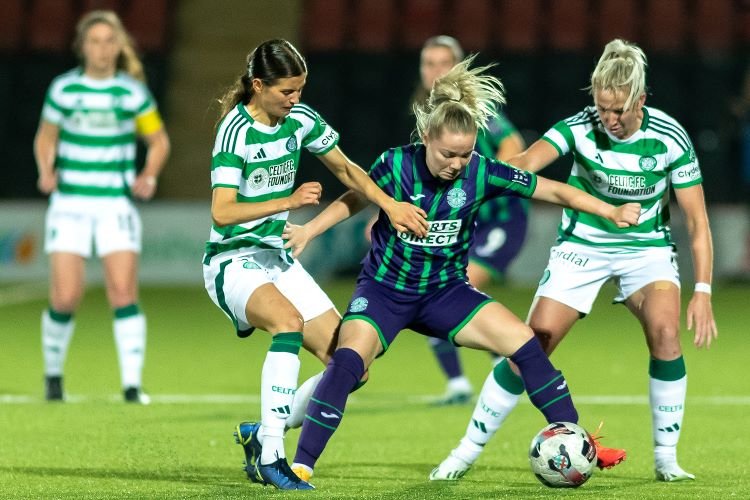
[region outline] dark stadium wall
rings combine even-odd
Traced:
[[[214,127],[219,111],[216,101],[226,87],[230,86],[243,71],[246,56],[250,50],[264,40],[279,37],[288,39],[296,44],[301,4],[301,0],[193,0],[178,3],[174,12],[175,25],[168,90],[163,98],[172,144],[172,153],[169,163],[162,176],[159,196],[173,199],[197,199],[206,200],[210,198],[210,162],[213,143]]]

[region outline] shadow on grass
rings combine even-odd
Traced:
[[[218,485],[232,487],[246,487],[246,483],[242,478],[242,472],[240,467],[206,467],[181,471],[158,469],[153,470],[98,468],[76,468],[54,467],[24,466],[0,467],[0,473],[11,473],[45,477],[97,478],[129,480],[136,481],[161,481],[187,483],[198,483],[208,485]]]

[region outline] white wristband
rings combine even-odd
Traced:
[[[712,294],[712,289],[710,283],[699,282],[695,284],[694,291],[696,292],[700,292],[708,294]]]

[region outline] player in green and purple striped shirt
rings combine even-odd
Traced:
[[[113,327],[119,356],[122,386],[126,401],[147,403],[147,396],[140,390],[146,343],[146,321],[138,305],[138,258],[141,247],[141,220],[130,197],[149,199],[155,194],[156,180],[168,157],[169,140],[154,101],[144,82],[142,66],[135,53],[129,37],[116,14],[110,11],[91,11],[79,21],[74,45],[82,65],[54,79],[46,95],[34,148],[39,175],[38,185],[41,192],[51,195],[46,220],[45,250],[50,256],[50,306],[42,314],[42,336],[47,400],[63,400],[63,367],[74,326],[73,317],[84,291],[84,260],[96,252],[103,264],[107,296],[114,313]],[[148,149],[143,169],[136,175],[136,140],[143,139]]]
[[[488,116],[505,100],[501,82],[485,73],[487,67],[469,69],[473,58],[467,58],[436,82],[427,103],[415,109],[418,135],[423,142],[385,151],[370,170],[370,178],[397,200],[410,201],[428,213],[429,233],[423,237],[395,229],[382,212],[374,225],[372,243],[341,326],[338,346],[308,406],[292,470],[303,479],[311,477],[314,465],[342,419],[348,395],[377,356],[385,352],[402,329],[409,328],[424,335],[438,337],[466,347],[487,350],[511,357],[520,366],[523,381],[531,400],[550,422],[579,420],[563,375],[552,366],[530,328],[510,311],[467,283],[466,268],[478,210],[486,200],[500,196],[516,196],[539,199],[597,214],[624,228],[637,222],[640,206],[636,203],[615,207],[573,187],[525,172],[498,161],[481,156],[474,151],[477,131],[486,125]],[[361,197],[350,191],[303,227],[290,227],[286,232],[289,247],[301,252],[308,240],[365,206]],[[501,389],[491,372],[482,390],[491,396]]]
[[[481,290],[492,281],[504,278],[508,267],[519,253],[526,237],[529,204],[527,198],[511,196],[488,199],[481,207],[477,216],[474,242],[470,248],[467,274],[470,284]],[[427,98],[435,80],[446,73],[457,63],[464,59],[464,51],[457,39],[451,36],[441,35],[426,39],[420,54],[420,81],[412,98],[412,104],[423,104]],[[504,161],[523,151],[525,144],[520,134],[502,111],[498,110],[488,117],[486,128],[479,129],[475,149],[480,155]],[[439,405],[460,404],[471,401],[472,389],[470,381],[464,374],[457,348],[451,343],[435,338],[427,338],[443,372],[448,379],[445,394],[435,402]],[[492,357],[495,363],[501,359],[493,353]]]

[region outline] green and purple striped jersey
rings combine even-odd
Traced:
[[[420,207],[428,213],[429,233],[425,238],[418,238],[411,234],[397,232],[382,210],[372,230],[372,247],[364,260],[362,274],[400,291],[422,294],[443,286],[456,279],[465,280],[469,248],[472,244],[478,210],[483,203],[490,199],[501,196],[531,197],[536,187],[536,176],[501,162],[473,153],[468,164],[459,177],[452,181],[444,181],[434,177],[428,170],[425,160],[425,146],[419,142],[385,151],[371,167],[369,175],[384,192],[398,201],[405,201]]]
[[[475,149],[479,154],[489,158],[495,158],[501,142],[512,134],[517,132],[516,128],[502,111],[497,111],[495,115],[488,119],[486,129],[480,129],[477,135]],[[485,223],[494,225],[507,222],[513,213],[524,213],[528,211],[529,201],[523,198],[513,197],[496,197],[485,202],[480,209],[477,222],[481,225]]]
[[[314,110],[303,104],[295,105],[288,116],[273,127],[258,122],[250,116],[244,105],[240,104],[231,110],[219,125],[212,155],[211,174],[212,188],[223,187],[237,189],[237,202],[251,203],[286,197],[292,194],[302,147],[317,155],[325,154],[336,146],[339,136]],[[240,249],[247,251],[254,249],[276,249],[283,258],[291,262],[290,251],[283,249],[282,232],[288,217],[288,211],[278,213],[239,224],[220,227],[214,224],[211,229],[209,240],[206,244],[206,257],[210,258],[219,253]]]
[[[57,194],[68,197],[123,197],[129,195],[129,187],[135,178],[137,119],[156,110],[155,102],[145,85],[123,72],[118,72],[111,78],[100,80],[87,77],[79,67],[54,78],[47,92],[42,111],[42,119],[59,127],[60,131],[55,162],[58,179]]]
[[[605,248],[628,249],[635,250],[642,247],[667,246],[672,244],[669,225],[669,186],[679,189],[702,183],[702,176],[692,143],[682,126],[670,116],[655,108],[643,107],[643,120],[640,129],[624,141],[616,138],[603,127],[593,106],[589,106],[576,115],[558,122],[542,138],[555,147],[561,156],[571,152],[573,156],[573,167],[567,182],[606,202],[617,205],[627,202],[638,202],[643,206],[638,226],[622,228],[603,218],[569,209],[563,209],[562,221],[558,229],[558,241],[568,241]]]

